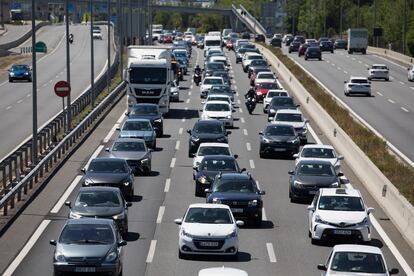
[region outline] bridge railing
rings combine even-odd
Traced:
[[[249,18],[255,25],[260,31],[263,35],[266,34],[266,30],[262,25],[254,16],[249,13],[245,7],[241,4],[240,5],[241,10],[249,17]]]

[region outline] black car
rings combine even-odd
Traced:
[[[209,142],[228,143],[228,136],[231,132],[226,130],[224,125],[222,121],[216,120],[198,120],[195,124],[192,130],[186,130],[190,134],[189,141],[189,150],[188,155],[191,159],[197,151],[200,144],[205,142]]]
[[[332,42],[328,40],[325,40],[320,42],[319,47],[321,51],[328,51],[332,53],[334,53],[334,46]]]
[[[209,89],[208,95],[217,94],[223,94],[229,96],[232,102],[234,102],[234,97],[235,91],[231,90],[230,86],[226,85],[213,85],[210,90]]]
[[[193,178],[195,181],[195,196],[206,196],[205,190],[210,188],[210,186],[217,174],[222,173],[239,173],[243,171],[239,167],[235,157],[231,156],[221,155],[208,155],[203,158],[199,165],[193,168],[194,170]]]
[[[248,74],[248,75],[249,80],[254,69],[259,68],[266,68],[266,70],[269,66],[266,60],[262,59],[257,59],[259,60],[252,60],[250,64],[249,63]]]
[[[347,50],[347,41],[343,39],[338,39],[336,40],[335,40],[334,44],[334,48],[337,49],[343,49]]]
[[[282,39],[277,37],[275,37],[271,39],[270,43],[273,47],[277,47],[281,48],[282,46]]]
[[[248,32],[244,32],[241,34],[241,38],[244,39],[250,39],[250,33]]]
[[[291,46],[289,45],[293,42],[294,38],[293,36],[289,36],[291,37],[287,37],[285,41],[285,45],[287,46]]]
[[[231,81],[229,75],[227,71],[214,71],[212,74],[212,76],[217,77],[222,77],[224,81],[224,83],[230,86],[231,85]]]
[[[163,135],[163,118],[162,114],[159,109],[159,107],[157,104],[143,103],[139,103],[141,104],[136,104],[131,108],[130,112],[126,114],[129,118],[141,118],[150,120],[151,124],[156,132],[158,137],[162,137]]]
[[[294,42],[291,42],[289,46],[289,51],[288,49],[289,53],[300,51],[299,50],[299,46],[300,48],[301,43],[297,41],[292,41]]]
[[[293,41],[295,42],[296,41],[301,43],[302,44],[306,43],[305,42],[305,37],[303,36],[298,36],[298,35],[294,37]]]
[[[118,276],[122,275],[123,251],[122,247],[128,244],[121,236],[114,221],[110,219],[86,218],[84,219],[68,219],[64,225],[58,239],[49,241],[51,245],[55,246],[53,257],[53,267],[54,271],[53,275],[64,275],[78,273],[101,275],[114,275]]]
[[[286,124],[267,124],[263,131],[259,132],[260,138],[260,146],[259,153],[260,157],[264,157],[268,154],[284,154],[288,153],[292,156],[299,152],[300,144],[300,139],[298,134],[295,130],[293,126]]]
[[[301,105],[295,104],[295,103],[292,97],[286,96],[279,96],[277,97],[273,97],[267,109],[268,117],[268,121],[272,121],[278,109],[296,109]]]
[[[81,187],[73,205],[69,200],[64,204],[70,208],[69,218],[73,219],[88,218],[112,218],[116,223],[122,235],[125,237],[128,232],[128,209],[131,205],[131,202],[126,202],[119,188],[109,187]]]
[[[308,47],[305,52],[304,59],[306,60],[311,59],[315,59],[322,60],[322,55],[321,51],[319,47]]]
[[[311,200],[320,188],[336,188],[340,186],[340,181],[339,177],[344,175],[341,173],[337,173],[332,165],[329,161],[317,160],[301,160],[296,166],[294,171],[289,171],[290,176],[289,181],[289,198],[293,202],[299,199],[304,199]]]
[[[236,59],[236,63],[237,63],[241,62],[244,54],[248,52],[260,53],[259,49],[255,48],[248,48],[244,47],[246,48],[239,48],[239,49],[235,51]]]
[[[28,82],[32,82],[32,70],[29,65],[23,64],[15,64],[11,66],[12,67],[8,70],[9,72],[9,82],[13,82],[15,80],[27,80]]]
[[[266,39],[264,35],[262,34],[256,34],[255,38],[255,42],[265,42]]]
[[[262,221],[262,213],[263,203],[261,195],[265,195],[265,191],[261,191],[257,186],[257,184],[250,174],[234,173],[227,173],[223,174],[218,174],[211,186],[207,195],[207,203],[219,203],[227,205],[230,207],[234,217],[238,219],[250,221],[256,226],[260,226]]]
[[[204,77],[208,76],[212,76],[213,72],[216,71],[226,71],[226,67],[225,67],[224,63],[220,62],[207,62],[204,69]]]
[[[83,187],[90,186],[106,186],[115,187],[120,188],[125,198],[132,198],[134,191],[134,176],[132,171],[127,163],[124,159],[119,158],[97,157],[99,158],[92,159],[88,167],[81,170],[85,173],[81,182]]]

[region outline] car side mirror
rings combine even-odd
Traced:
[[[261,131],[257,134],[262,135],[263,135],[263,131]]]
[[[125,115],[128,117],[130,114],[130,112],[125,112]]]
[[[348,81],[344,81],[344,84],[348,83],[346,82]]]
[[[336,175],[339,177],[341,177],[345,175],[341,172],[340,172]]]
[[[126,202],[126,207],[131,207],[132,205],[132,203],[130,202]]]
[[[244,226],[244,222],[240,220],[238,220],[237,219],[236,224],[238,227]]]
[[[66,201],[65,204],[67,206],[70,208],[71,208],[71,201]]]
[[[327,267],[323,264],[318,264],[317,266],[318,270],[327,271]]]
[[[50,245],[56,246],[57,244],[56,240],[50,240],[49,244],[50,242]]]
[[[187,133],[190,134],[191,134],[191,130],[187,130]]]
[[[228,135],[232,133],[231,131],[226,131],[226,135]]]
[[[296,104],[296,107],[300,107],[301,105],[300,104]]]
[[[201,101],[201,104],[205,104],[207,102],[205,101]]]
[[[293,175],[294,173],[293,169],[292,171],[291,169],[288,173],[289,175]]]
[[[399,269],[397,268],[392,268],[389,272],[390,275],[394,274],[398,274],[399,273]]]
[[[108,152],[111,150],[109,148],[105,148],[105,151]]]
[[[182,224],[182,219],[175,219],[174,222],[175,224],[180,225]]]
[[[194,169],[197,173],[198,171],[198,166],[193,166],[193,171]]]
[[[367,213],[370,214],[374,213],[375,211],[375,209],[371,207],[368,207],[367,209]]]
[[[294,154],[293,157],[294,158],[296,159],[300,156],[298,154]]]
[[[236,159],[240,156],[236,154],[234,156],[235,160]]]
[[[86,173],[86,168],[82,168],[81,171],[84,173]]]
[[[344,156],[340,155],[336,158],[339,160],[344,160]]]
[[[122,128],[118,127],[117,126],[116,131],[120,131],[121,129]]]
[[[307,210],[310,211],[315,211],[315,209],[313,205],[309,205],[308,207],[307,205]]]
[[[203,191],[207,194],[210,193],[212,192],[211,189],[207,188]]]
[[[240,171],[240,173],[242,173],[248,170],[245,169],[247,168],[242,168]]]
[[[118,246],[126,246],[127,245],[127,241],[123,240],[122,240],[118,242]]]
[[[264,195],[267,193],[263,190],[261,190],[261,192],[260,190],[258,194],[260,195]]]

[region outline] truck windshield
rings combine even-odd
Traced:
[[[132,67],[130,71],[130,83],[137,84],[165,84],[166,82],[167,76],[167,72],[166,68],[160,68],[136,67]]]
[[[221,46],[221,40],[205,40],[205,46]]]

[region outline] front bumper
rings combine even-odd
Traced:
[[[191,238],[180,234],[179,241],[179,251],[185,254],[216,255],[233,255],[237,254],[238,250],[238,237],[229,238],[219,237],[215,238],[211,237],[195,237]],[[205,243],[213,243],[218,244],[215,246],[206,246]]]
[[[261,142],[260,145],[260,151],[266,153],[290,153],[294,154],[299,152],[300,143],[296,143],[278,142],[271,142],[267,143]]]
[[[303,185],[303,187],[299,188],[296,186],[292,184],[290,184],[290,192],[292,197],[296,199],[300,199],[309,200],[313,199],[315,195],[319,190],[322,187],[320,187],[316,185],[311,186],[307,185]]]
[[[99,275],[109,275],[114,276],[118,275],[121,269],[121,265],[119,262],[113,263],[92,264],[84,263],[76,263],[58,262],[54,262],[53,266],[54,268],[55,275],[60,275],[68,273],[91,272],[99,273]]]
[[[312,233],[312,239],[323,240],[344,239],[348,240],[351,238],[367,242],[371,240],[371,231],[367,225],[360,225],[355,224],[354,226],[346,227],[335,226],[327,224],[317,223],[313,226]]]

